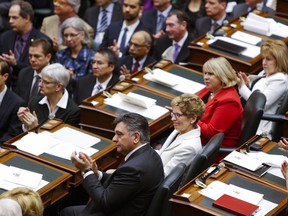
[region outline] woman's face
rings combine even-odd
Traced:
[[[216,94],[217,93],[223,88],[221,80],[217,77],[215,75],[213,72],[205,71],[203,71],[204,77],[204,82],[206,86],[207,89],[211,92]]]
[[[68,47],[73,49],[74,48],[79,47],[77,46],[82,46],[82,41],[84,37],[83,34],[83,32],[79,32],[75,29],[71,27],[69,27],[64,30],[63,39],[64,39],[67,46]]]
[[[58,89],[60,84],[54,81],[51,77],[47,76],[43,76],[40,80],[39,85],[40,93],[48,97],[51,95],[55,94],[56,93]]]
[[[195,121],[196,120],[192,117],[189,117],[185,115],[183,115],[178,106],[173,106],[172,109],[171,115],[171,119],[173,122],[174,128],[181,134],[183,134],[192,130],[193,128],[193,124]]]
[[[264,71],[267,76],[271,75],[275,73],[276,73],[276,60],[272,54],[267,52],[268,53],[263,53],[262,56],[262,66]]]

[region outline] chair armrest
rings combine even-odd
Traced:
[[[220,155],[221,153],[224,154],[228,154],[237,149],[235,148],[228,148],[224,147],[226,148],[220,147],[219,151]]]
[[[265,114],[265,112],[262,117],[262,120],[266,120],[271,121],[281,122],[288,121],[288,117],[287,117],[284,115],[269,114]]]

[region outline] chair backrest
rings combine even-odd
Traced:
[[[171,215],[171,204],[169,201],[173,193],[177,191],[180,183],[181,181],[186,168],[186,165],[183,163],[181,163],[176,166],[173,169],[165,178],[160,185],[151,201],[150,205],[147,212],[144,216],[167,216]]]
[[[242,145],[244,143],[256,134],[258,127],[262,117],[264,108],[266,103],[266,96],[262,93],[257,90],[252,92],[245,105],[243,114],[242,125],[241,124],[242,133],[238,142],[238,146]]]
[[[277,121],[273,121],[272,123],[271,132],[272,140],[276,142],[278,142],[283,135],[283,133],[284,121],[279,121],[279,120]],[[277,110],[275,114],[276,116],[279,115],[285,115],[285,114],[288,110],[288,91],[287,91],[282,103]],[[265,113],[264,114],[265,116]]]

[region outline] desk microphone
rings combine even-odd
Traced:
[[[119,76],[119,80],[113,84],[109,87],[108,91],[110,94],[110,92],[113,88],[115,86],[121,82],[125,80],[125,74],[124,76],[123,74]]]
[[[38,134],[40,128],[49,120],[51,120],[55,118],[55,114],[54,113],[50,113],[47,119],[46,119],[39,124],[35,129],[35,133]]]
[[[206,180],[210,178],[212,176],[217,172],[224,168],[225,166],[225,165],[222,161],[221,163],[217,165],[215,169],[210,172],[209,174],[204,177],[200,177],[202,178],[202,182],[205,184],[206,184]]]

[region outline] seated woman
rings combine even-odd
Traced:
[[[55,118],[62,119],[66,123],[78,127],[80,120],[80,109],[73,100],[69,98],[67,90],[65,88],[69,82],[70,78],[70,74],[66,68],[58,63],[47,65],[42,71],[40,83],[39,82],[40,93],[45,96],[37,96],[33,98],[27,107],[20,107],[17,114],[19,119],[23,123],[26,130],[30,130],[43,122],[51,118]]]
[[[258,90],[262,92],[266,97],[266,104],[264,110],[265,113],[270,114],[275,114],[278,108],[281,104],[288,90],[288,49],[284,41],[278,40],[274,40],[272,41],[268,41],[261,45],[261,50],[263,71],[257,76],[254,75],[247,77],[245,73],[240,72],[238,76],[238,85],[239,93],[243,98],[243,99],[247,100],[253,91]],[[271,138],[270,135],[272,123],[270,121],[262,120],[259,125],[257,132],[257,134],[262,134]]]
[[[39,194],[31,189],[24,187],[18,187],[11,190],[5,192],[0,195],[0,199],[4,198],[8,198],[13,200],[17,202],[20,206],[22,211],[22,215],[25,216],[42,216],[44,211],[44,207],[42,201],[42,200]]]
[[[162,147],[158,150],[156,150],[159,154],[162,160],[164,169],[165,176],[167,176],[176,165],[180,163],[185,163],[187,164],[192,161],[195,156],[200,152],[202,148],[200,136],[200,129],[197,124],[198,120],[202,117],[205,109],[205,105],[203,101],[196,95],[190,94],[182,94],[172,100],[171,105],[173,107],[168,107],[171,111],[171,117],[175,130],[170,134],[165,142]]]
[[[205,91],[210,93],[206,107],[205,113],[198,123],[201,129],[201,140],[204,145],[216,134],[220,132],[224,132],[225,136],[221,146],[224,147],[234,147],[236,146],[241,134],[242,114],[243,110],[237,90],[234,88],[237,82],[237,78],[236,73],[229,62],[223,57],[216,58],[212,58],[206,62],[203,66],[204,82],[206,86]]]

